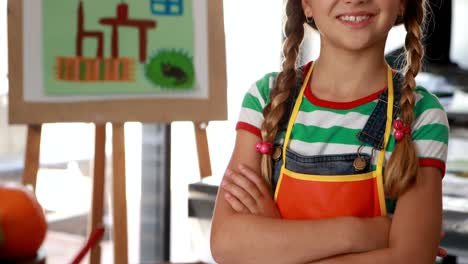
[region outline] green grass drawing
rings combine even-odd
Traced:
[[[148,64],[145,65],[145,76],[151,83],[158,87],[163,89],[180,90],[193,90],[195,75],[192,56],[187,55],[185,52],[177,50],[160,50],[150,57]]]

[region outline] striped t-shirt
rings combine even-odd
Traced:
[[[297,153],[307,156],[343,154],[348,153],[356,153],[362,144],[355,135],[362,130],[377,103],[379,96],[386,88],[363,98],[350,102],[333,102],[322,100],[314,96],[309,86],[306,91],[291,133],[289,148]],[[416,100],[416,104],[414,108],[415,118],[412,128],[412,138],[416,148],[420,166],[430,166],[439,168],[444,175],[447,152],[449,128],[446,113],[437,98],[423,87],[417,86],[414,92]],[[277,73],[270,73],[259,80],[250,88],[244,98],[238,122],[236,128],[246,130],[261,138],[260,128],[264,118],[262,113],[264,108],[270,101],[270,92],[273,86]],[[386,150],[385,161],[388,161],[395,146],[395,140],[392,127],[392,133]],[[369,144],[364,144],[361,153],[371,154],[372,148]],[[374,169],[378,155],[374,152],[372,164]],[[277,137],[280,142],[286,133],[281,132]]]

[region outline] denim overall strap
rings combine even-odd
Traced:
[[[364,127],[362,131],[357,134],[357,138],[363,143],[368,143],[376,149],[381,150],[384,148],[384,136],[386,124],[387,114],[386,116],[387,111],[388,93],[389,89],[386,89],[380,96],[377,104]],[[401,86],[403,77],[400,73],[396,73],[393,77],[394,94],[393,113],[393,120],[399,115],[400,109],[399,102],[401,95]]]
[[[303,81],[297,97],[293,105],[293,108],[291,113],[289,113],[289,114],[286,132],[282,148],[282,158],[283,162],[281,171],[285,168],[286,162],[286,157],[287,149],[292,129],[293,126],[303,98],[305,89],[306,88],[312,73],[313,69],[315,65],[315,62],[313,62],[308,72]],[[275,192],[275,200],[276,198],[277,192],[276,194]]]
[[[296,80],[294,86],[291,91],[289,96],[284,105],[285,109],[284,108],[284,113],[278,125],[279,130],[277,131],[279,132],[284,131],[288,130],[287,129],[288,122],[294,107],[294,104],[300,92],[301,88],[303,84],[304,75],[304,70],[305,66],[303,65],[296,69]]]

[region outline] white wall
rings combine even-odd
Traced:
[[[7,90],[8,85],[6,76],[8,64],[7,49],[7,23],[6,25],[7,19],[7,10],[6,8],[7,0],[0,0],[0,94],[5,94]]]
[[[453,0],[452,5],[453,10],[452,29],[451,57],[452,60],[457,63],[463,68],[468,69],[468,32],[466,27],[468,24],[468,15],[467,17],[468,9],[468,0]]]
[[[212,164],[214,173],[218,174],[224,171],[234,143],[235,126],[243,97],[252,84],[266,73],[279,70],[281,46],[281,34],[282,0],[257,0],[253,1],[224,1],[227,60],[228,92],[228,122],[211,122],[208,128]],[[193,128],[192,124],[187,122],[175,122],[173,126],[173,153],[172,157],[173,163],[172,172],[176,175],[190,175],[192,180],[196,180],[198,176],[197,160],[193,158],[195,154]],[[179,160],[183,162],[185,166],[177,166]]]

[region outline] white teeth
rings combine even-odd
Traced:
[[[344,21],[355,22],[359,23],[360,22],[368,20],[371,17],[367,15],[363,16],[355,16],[343,15],[345,16],[340,16],[340,19]]]

